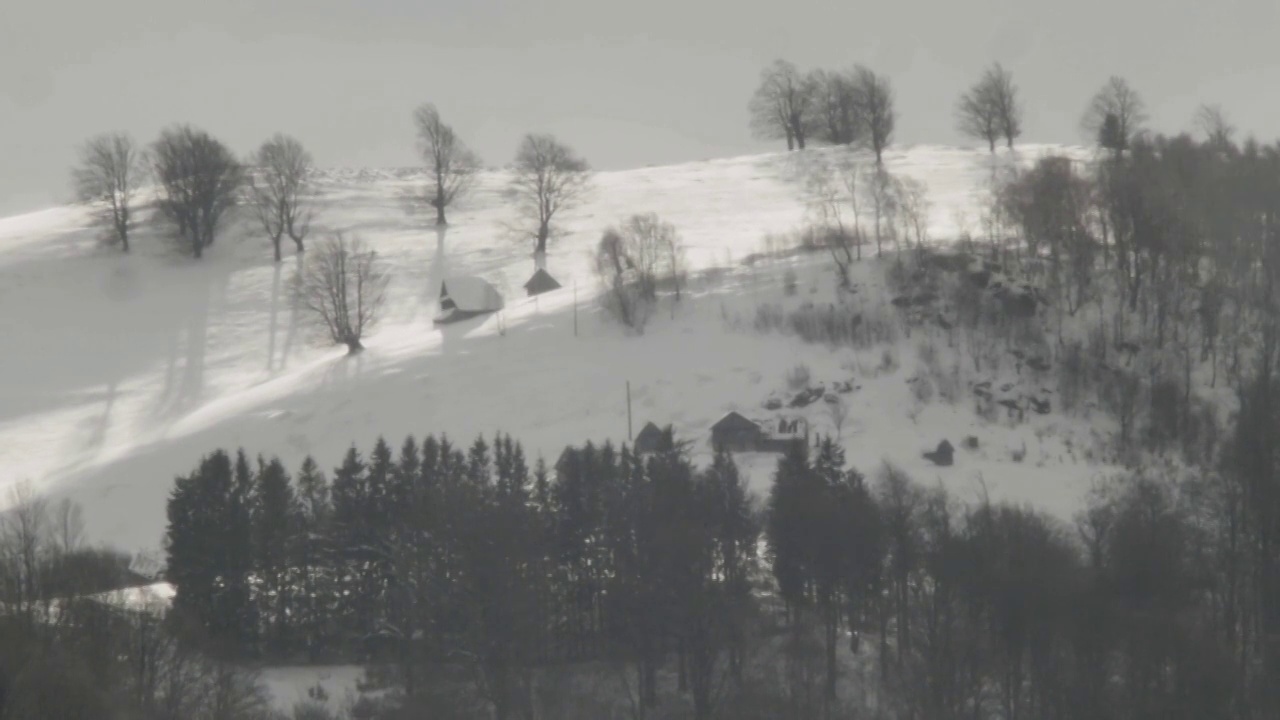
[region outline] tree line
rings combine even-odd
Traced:
[[[668,429],[657,453],[589,444],[567,448],[554,467],[528,462],[519,444],[506,435],[457,447],[446,438],[406,439],[398,453],[380,440],[366,457],[352,447],[328,479],[309,458],[292,475],[279,463],[216,451],[178,481],[169,501],[168,576],[178,587],[174,613],[227,656],[272,661],[364,662],[389,694],[386,712],[437,707],[443,682],[455,688],[447,703],[463,718],[463,706],[501,718],[534,718],[546,710],[540,689],[559,667],[601,677],[637,718],[674,712],[692,717],[1028,717],[1261,718],[1277,707],[1270,665],[1265,587],[1255,584],[1262,515],[1245,503],[1251,481],[1245,474],[1127,474],[1099,486],[1073,524],[989,499],[967,506],[887,465],[870,478],[846,464],[841,446],[826,438],[810,449],[799,443],[778,461],[768,498],[754,498],[730,455],[721,453],[700,469]],[[1248,459],[1254,429],[1236,429],[1230,457]]]
[[[301,254],[319,205],[313,157],[297,139],[278,132],[245,160],[239,160],[228,146],[202,129],[184,124],[166,128],[155,141],[145,148],[124,132],[95,135],[81,146],[72,179],[77,198],[96,207],[108,240],[129,252],[131,232],[136,225],[139,193],[149,182],[155,189],[154,207],[171,235],[199,260],[234,211],[245,208],[272,245],[275,262],[282,261],[281,241],[287,237]],[[522,137],[516,153],[508,193],[516,203],[517,219],[511,223],[517,237],[533,241],[535,252],[545,253],[549,239],[555,235],[557,216],[578,201],[589,183],[589,165],[566,144],[548,134],[532,133]],[[412,195],[413,203],[432,210],[435,226],[448,225],[446,211],[467,195],[481,170],[481,162],[432,104],[424,104],[412,114],[419,153],[428,181]]]

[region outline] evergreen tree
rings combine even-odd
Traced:
[[[301,507],[296,497],[287,472],[278,459],[272,459],[269,463],[260,457],[256,488],[254,523],[255,569],[259,581],[257,605],[265,627],[264,648],[268,657],[281,658],[292,649],[292,620],[297,614],[294,593],[298,578],[292,566],[298,555],[301,526]]]
[[[299,616],[294,624],[311,662],[319,662],[321,650],[329,645],[333,638],[332,619],[337,601],[329,539],[333,512],[330,497],[328,481],[313,459],[309,455],[303,462],[295,479],[299,511],[297,519],[296,568],[300,581],[296,607]]]

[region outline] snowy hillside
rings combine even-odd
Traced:
[[[296,259],[273,265],[268,244],[246,220],[228,229],[200,262],[172,249],[153,227],[140,229],[130,256],[97,246],[84,209],[66,207],[0,220],[0,432],[0,488],[25,479],[55,497],[70,496],[84,505],[89,537],[132,551],[158,548],[165,522],[164,505],[175,475],[189,471],[203,454],[221,446],[278,455],[292,467],[309,453],[328,469],[350,444],[440,432],[468,441],[478,433],[507,432],[550,461],[570,442],[627,440],[626,382],[631,384],[635,431],[646,422],[671,423],[705,455],[709,427],[730,409],[757,416],[769,395],[786,390],[786,374],[803,363],[816,381],[856,381],[842,433],[852,464],[868,472],[890,459],[926,483],[937,480],[968,500],[983,490],[1069,516],[1098,471],[1074,451],[1088,440],[1088,423],[1051,414],[1014,426],[979,419],[968,402],[919,404],[908,381],[917,370],[919,337],[902,342],[892,366],[881,363],[883,353],[829,349],[750,329],[758,305],[784,301],[783,274],[792,267],[801,296],[822,305],[833,301],[834,286],[827,256],[814,255],[746,265],[741,260],[764,249],[763,237],[795,231],[807,222],[801,188],[794,180],[796,155],[775,154],[597,174],[589,201],[563,219],[567,234],[553,242],[547,268],[565,287],[533,300],[520,289],[534,269],[528,246],[507,237],[503,173],[486,173],[477,192],[450,216],[454,225],[439,237],[424,217],[407,213],[403,195],[421,181],[402,171],[325,172],[320,225],[364,237],[394,271],[385,316],[358,357],[319,341],[289,303],[288,285]],[[588,255],[603,228],[637,212],[656,212],[680,230],[696,273],[691,301],[663,308],[642,337],[629,336],[597,312]],[[925,182],[931,205],[930,235],[941,242],[977,226],[977,206],[994,161],[986,152],[918,146],[885,154],[890,172]],[[441,277],[480,274],[504,293],[505,312],[438,330],[432,324]],[[937,469],[920,455],[945,437],[958,446],[967,435],[979,438],[979,450],[959,450],[954,467]],[[888,303],[869,260],[856,273],[872,303]],[[997,161],[1029,163],[1047,152],[1082,152],[1063,147],[1025,146]],[[746,457],[755,488],[767,490],[771,456]],[[834,429],[822,403],[803,410],[815,431]]]

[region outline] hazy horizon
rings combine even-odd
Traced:
[[[782,143],[755,141],[748,132],[746,104],[764,65],[781,56],[806,69],[864,64],[891,77],[897,96],[899,143],[970,143],[954,130],[954,100],[993,61],[1011,69],[1025,99],[1027,142],[1079,142],[1078,119],[1091,94],[1112,74],[1123,76],[1145,97],[1154,130],[1172,133],[1187,128],[1198,104],[1220,103],[1243,134],[1275,139],[1280,99],[1259,89],[1280,86],[1280,59],[1269,43],[1280,9],[1266,0],[1238,0],[1212,4],[1175,0],[1152,12],[1148,3],[1083,0],[1070,6],[1043,6],[1010,0],[979,0],[962,9],[951,4],[905,2],[869,7],[831,7],[809,0],[780,4],[706,1],[693,6],[668,0],[615,8],[579,0],[552,0],[537,7],[505,0],[424,4],[385,0],[357,4],[325,0],[282,0],[269,6],[237,0],[214,5],[153,0],[123,0],[110,6],[57,0],[6,6],[0,13],[0,199],[0,216],[65,202],[71,196],[67,176],[79,144],[94,133],[123,129],[145,144],[170,123],[190,121],[245,155],[275,131],[300,138],[321,166],[405,166],[415,164],[411,110],[430,100],[489,165],[505,164],[525,131],[553,132],[599,169],[618,169],[780,149]]]

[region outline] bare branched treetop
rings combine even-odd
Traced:
[[[1205,104],[1198,107],[1194,120],[1195,128],[1204,134],[1209,143],[1219,148],[1229,147],[1235,134],[1235,128],[1229,121],[1220,105]]]
[[[159,206],[162,213],[173,222],[180,238],[189,243],[196,258],[201,257],[204,248],[213,243],[218,225],[224,214],[235,205],[243,179],[243,167],[228,148],[205,132],[185,124],[165,129],[152,148],[153,173],[160,186]]]
[[[1092,98],[1081,121],[1082,130],[1092,139],[1118,155],[1127,148],[1133,136],[1141,130],[1147,119],[1144,103],[1140,96],[1123,78],[1112,76],[1108,81]]]
[[[473,185],[481,166],[480,159],[457,136],[453,128],[443,122],[436,107],[431,104],[424,104],[415,111],[414,118],[420,154],[431,177],[425,196],[427,204],[436,210],[436,225],[441,226],[447,225],[445,209],[465,195]]]
[[[788,150],[804,149],[808,138],[817,119],[817,94],[813,80],[802,75],[794,64],[784,60],[777,60],[762,71],[760,84],[748,105],[751,129],[756,136],[765,139],[786,139]]]
[[[101,203],[105,204],[104,219],[110,224],[112,240],[120,243],[123,251],[129,251],[129,234],[132,218],[132,200],[145,175],[146,169],[143,155],[131,137],[123,133],[109,133],[93,137],[81,147],[78,166],[73,170],[73,180],[77,197],[83,202]]]
[[[861,127],[858,121],[857,96],[852,73],[831,72],[824,70],[815,70],[809,74],[808,82],[815,95],[815,111],[814,134],[826,142],[841,145],[853,144],[861,138]]]
[[[318,325],[324,329],[335,344],[345,344],[352,354],[363,351],[363,334],[377,322],[385,297],[385,291],[390,277],[375,253],[358,238],[348,240],[339,232],[305,255],[295,281],[295,294],[299,305],[310,313]]]
[[[854,68],[853,79],[860,122],[866,141],[876,156],[877,164],[881,163],[884,149],[891,143],[896,121],[896,114],[894,108],[894,95],[888,78],[862,66]]]
[[[1014,140],[1022,134],[1022,112],[1011,74],[997,63],[987,70],[979,81],[960,98],[957,108],[957,117],[960,130],[970,137],[985,140],[989,143],[989,149],[994,153],[996,141],[1003,137],[1008,147],[1012,148]]]
[[[535,253],[545,253],[547,242],[554,230],[552,223],[558,213],[573,206],[582,199],[589,186],[591,174],[588,163],[568,147],[549,134],[529,134],[524,137],[517,152],[510,191],[516,203],[522,224],[519,232],[535,241]]]
[[[253,157],[254,174],[251,178],[251,195],[257,216],[273,244],[275,261],[281,261],[280,241],[286,234],[295,242],[298,252],[304,251],[304,239],[309,230],[313,212],[309,196],[309,178],[313,163],[312,158],[299,141],[283,134],[277,134],[263,144]]]

